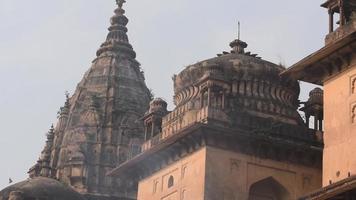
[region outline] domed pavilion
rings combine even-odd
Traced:
[[[298,82],[281,76],[284,67],[262,59],[256,54],[246,51],[247,43],[237,39],[230,43],[231,51],[222,53],[213,58],[205,60],[189,66],[173,77],[174,87],[174,101],[175,107],[173,111],[166,111],[167,104],[161,99],[157,99],[150,103],[151,108],[144,117],[146,142],[142,146],[142,152],[138,155],[109,173],[113,176],[137,181],[138,200],[175,199],[243,199],[249,200],[266,199],[294,199],[319,187],[321,183],[321,162],[322,142],[317,138],[316,130],[310,129],[305,123],[298,111],[300,86]]]

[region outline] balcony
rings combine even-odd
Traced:
[[[341,26],[334,31],[328,34],[325,39],[325,44],[328,45],[333,43],[344,38],[349,35],[355,32],[356,32],[356,21],[350,21],[350,22],[342,26]]]
[[[172,137],[172,136],[180,133],[182,129],[186,128],[196,123],[202,123],[209,124],[220,125],[224,126],[225,124],[229,123],[228,117],[224,111],[220,108],[215,108],[206,106],[198,110],[179,109],[174,111],[165,117],[163,121],[163,128],[162,132],[144,143],[141,147],[142,151],[146,151],[156,145],[168,138]]]

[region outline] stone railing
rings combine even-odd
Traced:
[[[176,120],[180,115],[186,113],[189,109],[187,104],[182,106],[181,106],[178,108],[177,108],[164,117],[162,120],[163,125],[171,123],[171,122]]]
[[[142,144],[141,149],[142,152],[147,150],[156,145],[162,140],[162,134],[159,134],[155,136],[149,140]]]
[[[176,110],[170,113],[165,119],[163,123],[163,128],[162,132],[144,143],[142,146],[142,151],[145,151],[149,149],[164,140],[176,134],[179,134],[182,129],[187,127],[195,123],[208,123],[211,121],[217,122],[217,121],[225,123],[228,122],[228,118],[224,111],[221,109],[206,106],[198,110],[184,110],[187,112],[181,112],[185,109],[180,110]]]
[[[197,121],[204,123],[208,123],[208,120],[214,120],[218,121],[227,122],[229,121],[227,116],[225,112],[222,109],[218,108],[208,107],[206,106],[198,111],[197,116]]]
[[[333,32],[332,32],[326,36],[325,40],[325,44],[328,45],[341,39],[349,35],[354,32],[356,32],[356,21],[352,21],[347,24],[338,28]]]

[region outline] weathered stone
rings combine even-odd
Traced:
[[[63,183],[51,178],[39,177],[35,177],[37,178],[32,178],[15,184],[6,188],[0,192],[0,199],[8,200],[35,200],[39,199],[44,200],[84,200],[85,198],[74,190]]]
[[[164,102],[158,100],[151,103],[151,108],[144,118],[146,130],[146,141],[142,147],[142,153],[112,171],[110,175],[133,180],[138,179],[138,200],[177,199],[202,199],[207,200],[230,199],[274,199],[289,200],[309,192],[321,186],[321,159],[322,143],[318,141],[314,130],[308,129],[297,111],[298,106],[299,86],[298,82],[279,75],[285,68],[263,60],[250,53],[245,53],[246,43],[239,40],[231,42],[232,51],[187,67],[173,78],[175,94],[174,98],[176,107],[172,112],[165,114]],[[306,185],[303,181],[303,174],[314,174]]]

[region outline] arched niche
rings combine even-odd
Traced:
[[[351,113],[352,111],[351,115],[351,119],[352,123],[355,123],[356,122],[355,117],[356,119],[356,103],[352,105]]]
[[[248,200],[290,200],[291,196],[287,189],[273,178],[269,176],[269,178],[264,179],[252,184],[249,190],[249,196]]]
[[[173,176],[170,176],[168,182],[168,188],[169,188],[173,187],[174,183],[174,179]]]

